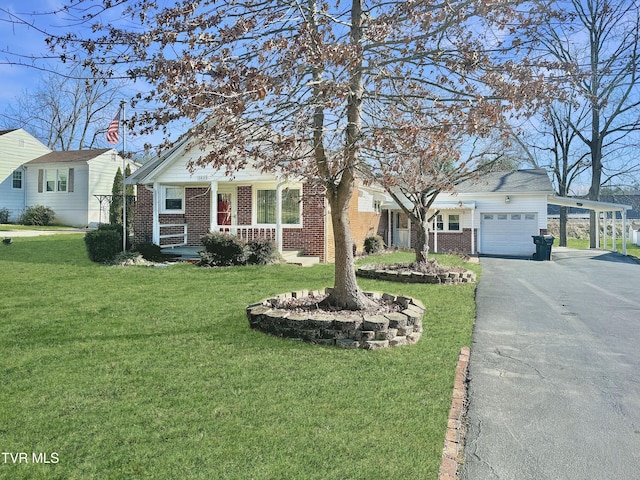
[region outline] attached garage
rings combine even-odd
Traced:
[[[539,230],[537,213],[527,212],[496,212],[494,213],[482,213],[481,218],[479,250],[481,254],[497,255],[530,256],[536,251],[532,239],[532,235],[539,235]]]

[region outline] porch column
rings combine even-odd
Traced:
[[[617,213],[614,209],[614,211],[612,211],[612,234],[613,252],[617,252]]]
[[[596,226],[595,224],[596,236],[596,248],[599,249],[600,247],[600,231],[599,233],[600,227],[600,214],[601,212],[596,210],[595,212]]]
[[[606,250],[607,248],[607,238],[608,218],[608,212],[604,211],[606,212],[603,212],[603,243],[602,248]]]
[[[435,215],[433,221],[434,241],[434,253],[438,253],[438,238],[437,219],[437,215]]]
[[[472,208],[471,211],[471,254],[474,255],[475,253],[475,208]]]
[[[627,230],[626,213],[626,209],[623,208],[621,212],[622,216],[622,251],[623,255],[627,255],[627,250],[626,246],[627,240]]]
[[[210,232],[218,232],[218,210],[217,193],[218,181],[212,180],[210,186],[210,191],[211,197],[210,204]]]
[[[392,221],[391,217],[392,213],[391,209],[387,209],[387,248],[391,248],[392,236],[391,227],[392,229]]]
[[[153,200],[152,212],[152,242],[157,245],[160,245],[160,234],[159,213],[160,191],[160,187],[157,182],[153,184],[152,196]]]
[[[282,253],[283,249],[282,240],[283,240],[282,229],[282,183],[278,183],[276,189],[276,241],[277,247],[279,252]]]

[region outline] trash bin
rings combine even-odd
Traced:
[[[551,261],[551,254],[552,246],[554,242],[555,238],[551,235],[532,235],[533,242],[536,246],[536,251],[533,258],[538,261]]]

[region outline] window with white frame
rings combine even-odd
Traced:
[[[162,213],[184,213],[184,188],[176,186],[166,186],[163,190]]]
[[[453,231],[460,231],[460,215],[458,214],[449,214],[448,217],[448,230]]]
[[[435,227],[437,231],[461,231],[460,220],[460,214],[447,214],[449,215],[441,214],[436,215]]]
[[[276,211],[277,193],[276,189],[258,189],[256,192],[256,220],[257,224],[277,224]],[[289,225],[297,225],[301,223],[301,206],[300,189],[296,188],[287,188],[282,190],[282,224]]]
[[[13,172],[12,179],[12,188],[15,189],[22,189],[23,187],[23,171],[21,170],[16,170]]]
[[[74,192],[74,168],[64,169],[54,169],[39,169],[38,174],[38,192]],[[17,183],[16,177],[14,175],[14,185],[18,184]]]

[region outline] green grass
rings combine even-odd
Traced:
[[[316,289],[332,284],[333,270],[329,264],[306,268],[287,265],[205,269],[186,264],[167,267],[109,267],[93,264],[87,259],[81,235],[56,235],[44,237],[16,238],[11,246],[0,246],[0,329],[0,386],[0,448],[5,452],[33,452],[58,453],[58,464],[7,464],[0,455],[0,478],[7,479],[394,479],[437,479],[458,354],[462,345],[470,345],[475,310],[473,285],[447,286],[396,284],[361,280],[361,288],[414,296],[427,306],[424,337],[414,346],[377,351],[343,350],[275,338],[249,329],[244,306],[269,295],[302,288]]]
[[[589,239],[583,239],[567,238],[567,248],[584,249],[589,249]],[[640,247],[634,244],[627,240],[627,254],[635,256],[640,257]],[[617,237],[616,241],[617,251],[622,254],[622,239]],[[612,245],[610,236],[607,240],[607,249],[611,250]],[[604,248],[604,243],[602,237],[600,239],[601,244],[601,248]]]

